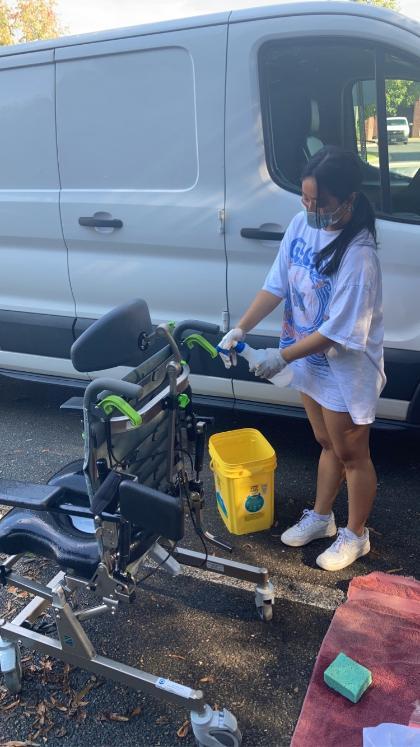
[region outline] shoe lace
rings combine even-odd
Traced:
[[[312,517],[311,514],[312,514],[311,510],[307,509],[304,509],[304,510],[301,517],[297,523],[297,528],[300,530],[304,530],[307,525],[310,521]]]
[[[339,528],[338,530],[338,534],[337,538],[334,543],[333,543],[329,549],[331,551],[336,553],[340,552],[341,549],[344,544],[346,544],[348,538],[347,537],[343,528]]]

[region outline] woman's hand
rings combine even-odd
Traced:
[[[245,336],[244,330],[238,327],[229,331],[222,339],[219,343],[218,347],[227,350],[231,351],[229,355],[225,355],[219,352],[219,354],[226,368],[229,369],[232,365],[236,366],[237,362],[237,356],[234,350],[237,342],[244,340]]]
[[[268,348],[257,351],[260,353],[259,360],[254,369],[250,365],[250,371],[254,371],[255,375],[262,378],[270,379],[286,367],[287,363],[284,359],[281,351],[277,348]]]

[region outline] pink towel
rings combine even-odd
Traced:
[[[362,727],[378,725],[381,721],[408,724],[415,700],[420,698],[420,583],[414,579],[377,572],[353,579],[349,587],[347,601],[337,609],[319,652],[299,719],[291,743],[291,747],[362,747]],[[372,672],[373,683],[356,705],[326,686],[323,680],[323,672],[341,650]]]

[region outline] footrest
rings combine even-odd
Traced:
[[[63,490],[60,486],[36,484],[6,479],[0,479],[0,504],[8,506],[38,510],[45,510],[58,504],[65,494]]]
[[[83,410],[83,397],[79,397],[73,396],[60,405],[60,410],[66,410],[78,414],[82,414]]]

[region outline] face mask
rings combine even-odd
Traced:
[[[340,221],[347,209],[344,205],[340,205],[335,211],[331,212],[321,213],[318,211],[315,212],[311,211],[307,211],[307,222],[310,227],[317,229],[325,229],[334,225]]]

